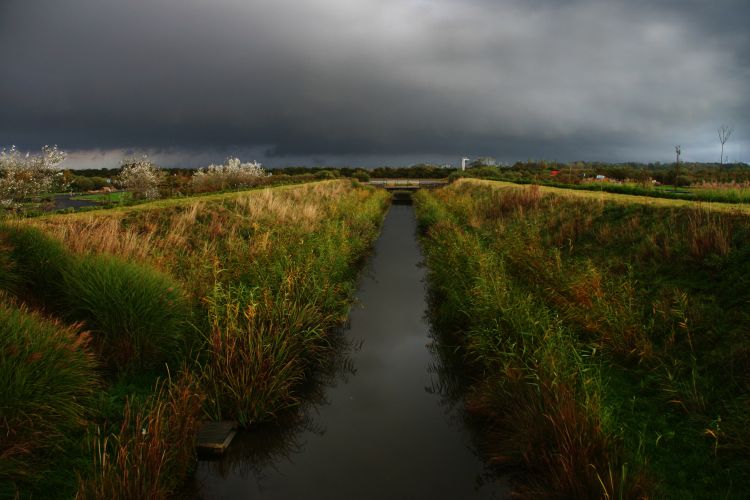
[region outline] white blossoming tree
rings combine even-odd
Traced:
[[[21,154],[15,147],[0,152],[0,205],[10,208],[16,207],[22,202],[52,191],[65,189],[63,173],[56,167],[66,158],[66,153],[60,150],[55,146],[44,146],[39,155]]]
[[[118,177],[119,184],[128,191],[131,192],[133,197],[137,199],[155,199],[159,197],[159,192],[158,187],[161,175],[161,170],[144,156],[142,159],[127,159],[123,161],[122,169]]]
[[[197,192],[239,188],[257,185],[264,178],[270,176],[262,167],[260,163],[255,162],[243,163],[237,158],[228,158],[224,164],[220,165],[213,164],[205,168],[201,168],[194,174],[192,179],[193,189]]]

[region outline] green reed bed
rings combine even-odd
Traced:
[[[245,426],[273,419],[299,402],[299,388],[322,361],[330,345],[330,332],[345,321],[360,265],[377,234],[388,202],[388,194],[342,180],[153,204],[113,211],[58,216],[8,223],[0,229],[0,283],[15,299],[68,323],[76,322],[91,340],[88,351],[97,367],[92,378],[103,382],[83,407],[87,415],[77,432],[87,431],[89,449],[81,459],[80,444],[64,451],[79,457],[64,464],[50,459],[40,482],[19,482],[10,490],[36,498],[73,497],[76,487],[80,498],[164,498],[174,493],[194,462],[192,441],[200,418],[238,419]],[[53,490],[46,486],[62,476],[61,487]],[[168,373],[182,373],[173,383]],[[0,455],[0,470],[4,470],[6,459]]]
[[[690,190],[695,194],[696,199],[711,201],[718,201],[732,203],[750,203],[750,186],[746,185],[724,184],[725,185],[707,183],[703,185],[690,186]]]
[[[618,203],[549,194],[533,186],[522,188],[475,181],[460,181],[439,191],[418,193],[416,201],[429,271],[434,319],[448,340],[457,343],[474,377],[466,408],[486,422],[487,452],[496,465],[517,472],[517,492],[524,497],[609,498],[741,498],[750,483],[748,404],[750,400],[750,338],[747,327],[750,292],[750,220],[746,215],[710,212],[699,209]]]

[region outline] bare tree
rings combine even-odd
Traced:
[[[720,165],[723,165],[724,156],[723,153],[725,143],[728,141],[733,131],[733,127],[726,125],[722,125],[717,131],[719,139],[721,144],[721,148]]]
[[[679,163],[681,152],[681,146],[676,144],[675,148],[676,156],[675,170],[674,189],[676,192],[678,184],[679,168]]]

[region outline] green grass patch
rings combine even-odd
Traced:
[[[91,201],[108,204],[118,204],[129,201],[132,197],[131,193],[124,191],[116,191],[109,193],[103,193],[81,194],[71,197],[72,200],[82,200]]]
[[[25,299],[44,304],[53,309],[60,307],[64,291],[62,287],[64,270],[72,267],[75,260],[60,242],[48,237],[40,230],[19,225],[1,225],[0,230],[0,241],[6,251],[4,255],[6,269],[12,269],[12,278],[4,280],[8,285],[8,289],[18,289]]]
[[[59,483],[60,479],[50,468],[65,458],[66,449],[75,446],[71,441],[85,429],[88,410],[99,387],[96,358],[88,348],[88,336],[77,328],[46,320],[24,308],[0,302],[0,416],[0,497],[11,498],[19,491],[39,490],[51,482]]]

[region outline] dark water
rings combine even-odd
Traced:
[[[60,194],[54,196],[54,204],[51,205],[51,210],[58,210],[70,208],[76,208],[95,206],[100,205],[94,201],[88,200],[72,199],[72,197],[76,195],[64,194]]]
[[[504,498],[505,492],[486,472],[481,461],[472,450],[470,434],[462,422],[460,409],[441,389],[446,383],[440,379],[441,363],[432,344],[429,325],[424,318],[426,307],[422,258],[415,234],[416,226],[413,209],[410,205],[394,205],[387,216],[369,271],[362,281],[357,295],[359,303],[350,314],[351,328],[343,334],[355,346],[343,352],[336,371],[323,384],[316,403],[309,405],[289,421],[278,426],[244,433],[221,462],[200,461],[196,475],[197,487],[202,497],[208,499],[384,499],[445,499]]]

